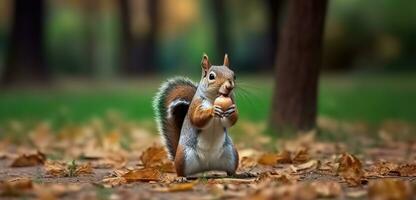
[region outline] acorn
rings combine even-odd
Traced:
[[[224,111],[228,109],[233,103],[231,98],[229,97],[227,97],[222,95],[218,97],[217,97],[214,102],[214,105],[220,106],[223,111]]]

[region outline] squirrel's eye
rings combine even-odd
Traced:
[[[209,75],[209,80],[214,80],[215,78],[215,73],[213,72],[212,71]]]

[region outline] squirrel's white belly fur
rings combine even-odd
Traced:
[[[197,173],[201,171],[210,170],[221,170],[228,171],[228,169],[232,169],[234,161],[232,155],[232,148],[223,147],[227,136],[226,131],[221,122],[219,118],[213,118],[209,123],[199,134],[195,151],[186,151],[186,157],[191,159],[186,159],[187,164],[185,170],[186,174],[190,174]],[[223,159],[228,158],[230,159]]]

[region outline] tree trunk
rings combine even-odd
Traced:
[[[215,33],[216,45],[217,43],[216,49],[217,47],[216,53],[218,57],[217,59],[222,59],[225,53],[231,53],[227,51],[230,51],[228,42],[227,29],[226,22],[227,24],[227,17],[225,11],[225,3],[227,3],[223,0],[213,0],[212,3],[212,7],[214,15],[213,14],[214,19]]]
[[[43,33],[44,31],[44,0],[14,0],[14,11],[11,31],[8,46],[5,69],[2,78],[2,83],[5,85],[20,83],[37,82],[45,82],[49,80],[50,72],[45,64],[44,55]]]
[[[327,0],[310,0],[306,1],[300,0],[292,0],[288,2],[288,11],[287,16],[280,39],[276,72],[277,81],[275,86],[276,90],[274,95],[273,108],[271,120],[271,127],[280,129],[291,128],[295,130],[308,130],[314,127],[316,122],[317,106],[318,79],[321,62],[322,50],[322,41],[326,10],[327,4]]]
[[[152,73],[155,71],[155,64],[157,50],[156,47],[157,35],[159,23],[158,6],[159,0],[147,0],[146,4],[149,22],[150,26],[149,30],[145,33],[141,35],[134,35],[132,28],[131,10],[129,8],[130,0],[120,0],[120,9],[122,29],[121,40],[121,46],[122,50],[121,53],[122,73],[126,75],[140,75]]]
[[[84,4],[84,14],[85,20],[84,22],[86,27],[85,28],[86,46],[87,63],[87,67],[86,71],[88,75],[92,77],[97,74],[98,70],[97,45],[97,31],[98,27],[97,25],[99,21],[99,3],[101,3],[97,0],[87,0],[83,2]]]
[[[120,55],[121,69],[122,73],[123,73],[127,74],[134,70],[131,69],[132,66],[131,63],[131,44],[133,40],[132,38],[131,23],[131,18],[129,6],[129,0],[119,0],[120,17],[121,25],[121,42],[120,48],[121,50]]]
[[[285,3],[285,0],[266,0],[266,5],[268,9],[268,20],[267,41],[268,48],[267,55],[265,55],[265,59],[266,58],[264,63],[262,63],[263,70],[270,71],[272,71],[274,65],[275,65],[277,53],[278,39],[278,31],[279,27],[278,24],[281,14],[280,14],[283,9],[282,8]]]

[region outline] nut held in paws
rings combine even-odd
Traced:
[[[218,97],[217,97],[214,102],[214,105],[220,106],[223,111],[227,110],[233,103],[231,98],[230,97],[226,97],[222,95]]]

